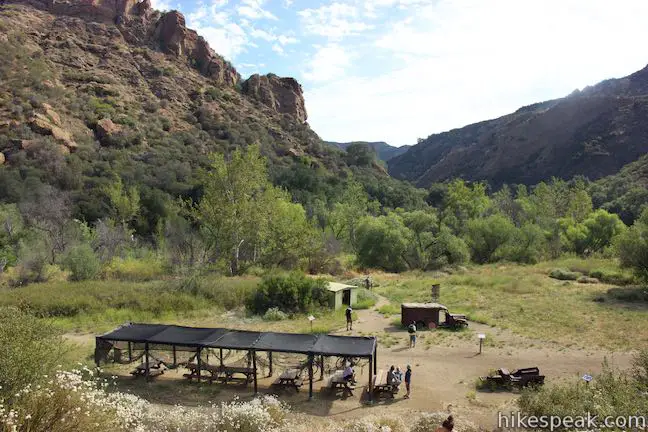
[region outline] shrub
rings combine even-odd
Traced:
[[[644,281],[648,282],[648,207],[643,210],[639,219],[635,221],[634,225],[623,233],[617,241],[617,245],[620,261],[622,266],[633,270],[638,278]]]
[[[71,272],[70,279],[76,281],[80,281],[92,279],[96,277],[100,270],[101,265],[97,256],[89,245],[84,244],[73,248],[68,254],[64,260],[64,265]]]
[[[390,303],[382,306],[378,309],[378,312],[387,317],[393,315],[400,314],[402,309],[398,306]]]
[[[564,269],[554,269],[549,273],[549,277],[560,280],[577,280],[580,276],[581,278],[581,274],[576,272],[572,272]]]
[[[131,258],[114,258],[107,267],[104,273],[106,278],[111,279],[115,279],[131,281],[148,281],[158,279],[166,273],[164,266],[161,260],[151,257],[141,259]]]
[[[248,309],[256,314],[264,314],[268,309],[276,307],[284,312],[291,313],[305,312],[314,308],[327,305],[328,303],[328,292],[326,289],[326,282],[321,279],[312,279],[307,277],[300,273],[291,273],[289,274],[276,274],[268,276],[263,279],[256,294],[249,299],[247,303]]]
[[[589,277],[585,276],[580,276],[577,280],[577,282],[585,284],[598,284],[600,281],[596,278]]]
[[[536,391],[524,391],[518,402],[522,414],[540,416],[578,416],[587,413],[600,418],[621,416],[625,417],[642,413],[648,412],[648,398],[636,396],[638,392],[645,391],[641,377],[646,372],[645,352],[634,363],[640,374],[638,378],[628,373],[614,370],[604,363],[602,371],[589,384],[578,378],[566,383],[544,387]]]
[[[17,391],[34,382],[44,374],[48,374],[54,371],[64,352],[62,339],[54,328],[48,324],[16,308],[10,307],[0,307],[0,345],[2,349],[2,355],[0,355],[0,402],[5,397],[13,396]]]
[[[612,271],[604,269],[597,269],[589,272],[589,277],[595,278],[604,283],[623,286],[632,284],[635,280],[632,275],[621,273],[623,272]]]
[[[357,300],[353,307],[355,309],[368,309],[372,307],[376,304],[377,300],[377,296],[373,293],[366,289],[362,288],[357,290]]]
[[[277,307],[272,307],[267,310],[263,316],[263,319],[267,321],[280,321],[284,320],[288,318],[288,315],[283,312]]]
[[[246,304],[253,296],[256,291],[258,283],[256,279],[228,278],[223,277],[213,278],[209,278],[197,275],[191,275],[183,279],[169,283],[169,287],[173,290],[188,294],[194,297],[201,297],[209,301],[213,304],[222,307],[227,310],[234,309]]]

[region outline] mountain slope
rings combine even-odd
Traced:
[[[185,26],[184,17],[178,12],[161,13],[151,9],[149,0],[107,0],[58,2],[26,0],[9,2],[0,11],[0,201],[17,202],[42,185],[50,185],[70,195],[74,203],[74,213],[79,219],[93,221],[105,215],[101,187],[119,177],[125,184],[138,186],[142,195],[144,231],[151,231],[164,212],[164,204],[176,198],[198,196],[198,170],[208,166],[210,152],[227,153],[238,147],[257,143],[271,162],[273,172],[299,163],[308,165],[314,174],[330,175],[347,168],[339,153],[324,145],[308,125],[301,87],[294,79],[255,75],[244,81],[232,66],[210,48],[203,38]]]
[[[422,187],[455,177],[462,177],[469,180],[486,180],[492,184],[513,183],[533,184],[554,176],[565,178],[582,175],[595,179],[615,173],[622,167],[648,152],[648,67],[625,78],[608,80],[563,98],[531,105],[503,117],[474,124],[447,132],[430,136],[401,155],[389,160],[389,171],[394,177],[411,181]]]
[[[351,144],[366,144],[375,151],[378,158],[379,159],[386,162],[393,158],[406,152],[411,147],[409,146],[395,147],[390,145],[385,142],[370,142],[360,141],[346,142],[342,143],[340,142],[324,141],[324,143],[345,151]]]

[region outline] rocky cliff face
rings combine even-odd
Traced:
[[[262,76],[255,74],[242,83],[243,93],[260,102],[278,113],[285,114],[290,114],[303,124],[307,119],[307,114],[301,85],[294,78],[282,78],[272,74]]]
[[[10,0],[11,3],[27,4],[58,16],[74,17],[102,24],[114,24],[128,42],[135,45],[141,45],[154,47],[185,61],[204,75],[223,85],[235,86],[240,79],[240,75],[232,65],[214,52],[205,40],[194,31],[186,27],[184,16],[176,10],[163,14],[152,9],[150,0],[91,0],[87,1],[25,0]]]

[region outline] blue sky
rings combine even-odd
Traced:
[[[195,29],[208,40],[215,51],[232,61],[244,78],[255,72],[296,77],[304,88],[310,125],[323,139],[339,141],[365,140],[384,141],[397,146],[415,143],[417,138],[502,115],[528,104],[565,95],[574,90],[607,78],[624,76],[644,67],[648,62],[648,54],[640,47],[648,38],[648,1],[640,0],[406,0],[153,0],[154,7],[164,10],[176,9],[184,13],[189,27]]]

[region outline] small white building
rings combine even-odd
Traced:
[[[353,306],[357,301],[357,297],[358,287],[335,282],[328,282],[327,290],[331,293],[330,298],[330,304],[332,308],[337,309],[346,306]]]

